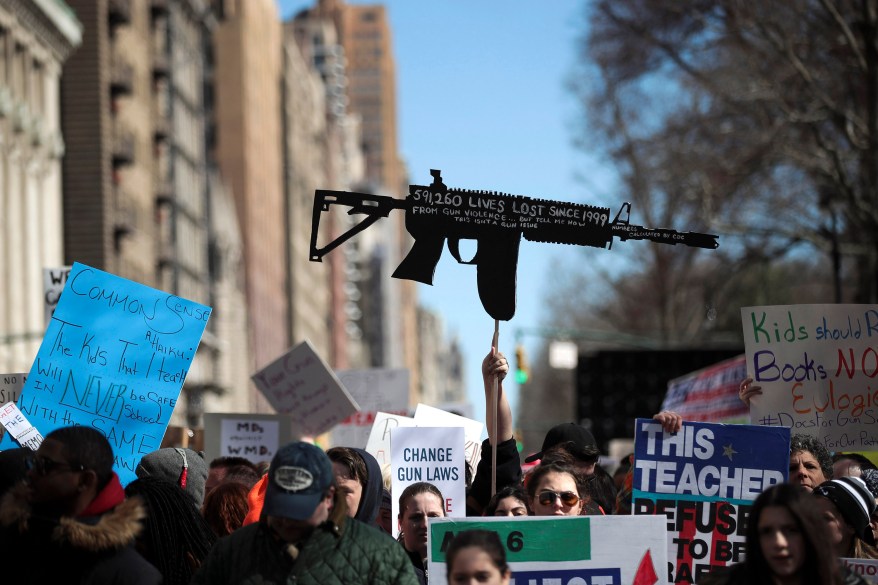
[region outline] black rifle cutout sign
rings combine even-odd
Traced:
[[[446,238],[451,255],[461,264],[476,264],[478,291],[484,308],[494,320],[509,320],[514,316],[516,303],[516,275],[520,240],[522,236],[529,241],[582,245],[609,249],[617,236],[620,240],[650,240],[657,243],[715,249],[719,246],[716,235],[637,226],[629,223],[631,205],[627,201],[612,219],[608,208],[476,190],[450,189],[442,182],[441,171],[432,169],[433,182],[429,185],[409,185],[409,195],[404,199],[344,191],[316,190],[313,209],[310,260],[320,262],[323,256],[395,209],[405,210],[405,227],[415,241],[413,247],[393,273],[393,277],[431,284]],[[348,215],[364,215],[362,221],[323,247],[317,245],[321,215],[337,204],[349,206]],[[477,252],[471,260],[461,259],[459,248],[460,239],[477,240]]]

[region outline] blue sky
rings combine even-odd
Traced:
[[[392,0],[385,2],[391,23],[397,70],[398,137],[401,155],[408,165],[411,183],[427,184],[431,179],[429,169],[439,168],[448,187],[494,190],[548,199],[594,203],[611,200],[609,175],[572,145],[576,119],[582,115],[564,84],[575,62],[575,40],[583,25],[583,2],[538,2],[519,0]],[[484,401],[479,368],[482,359],[489,349],[495,323],[483,309],[478,295],[475,266],[458,265],[446,249],[436,271],[433,286],[418,285],[421,304],[442,314],[447,336],[458,336],[466,358],[465,376],[476,419],[484,420]],[[552,260],[581,261],[580,248],[522,241],[518,266],[516,317],[500,324],[500,349],[513,361],[516,330],[537,327],[545,313],[542,308],[549,292],[543,284],[551,281],[549,270]],[[279,0],[281,18],[286,18],[314,2]],[[541,340],[525,335],[522,340],[532,360]],[[510,378],[504,384],[516,409],[517,386]]]

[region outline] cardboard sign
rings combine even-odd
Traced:
[[[635,451],[632,514],[656,516],[666,522],[668,567],[663,576],[670,583],[695,583],[702,576],[715,568],[742,561],[745,549],[746,520],[752,502],[765,489],[788,479],[790,433],[788,428],[684,422],[681,432],[673,434],[665,433],[658,423],[650,419],[637,419],[635,423]]]
[[[359,369],[353,370],[336,371],[336,376],[359,406],[359,411],[349,416],[334,427],[330,434],[330,445],[360,448],[366,447],[378,411],[400,415],[408,415],[409,393],[409,373],[407,369]]]
[[[479,296],[487,313],[496,320],[509,320],[514,316],[517,263],[521,237],[533,241],[572,244],[611,249],[613,240],[650,240],[658,243],[716,249],[719,244],[715,235],[640,226],[629,223],[631,203],[624,203],[616,214],[608,208],[479,190],[449,189],[443,181],[440,169],[431,169],[431,185],[409,185],[409,196],[404,200],[381,196],[339,191],[316,190],[314,201],[309,259],[316,261],[345,241],[397,208],[405,211],[405,226],[415,244],[393,273],[393,277],[430,284],[447,238],[449,251],[459,263],[476,265]],[[331,213],[333,205],[346,205],[349,215],[363,219],[323,247],[318,245],[319,224],[323,213]],[[471,261],[461,259],[457,244],[461,239],[478,241],[478,252]]]
[[[743,424],[749,423],[749,409],[740,399],[738,395],[740,382],[746,377],[745,355],[741,355],[672,380],[668,383],[667,392],[660,409],[674,411],[681,415],[685,420],[701,422],[713,422]]]
[[[866,582],[874,585],[878,583],[878,560],[864,559],[842,558],[843,563],[854,573],[863,578]]]
[[[9,403],[17,403],[27,377],[27,373],[15,373],[11,374],[4,374],[0,375],[0,406]],[[6,431],[5,427],[0,424],[0,439],[2,439]]]
[[[450,427],[455,426],[464,427],[466,447],[466,459],[474,476],[481,456],[481,439],[484,426],[483,422],[460,416],[425,404],[419,403],[416,408],[414,418],[416,426],[445,426]]]
[[[437,487],[443,496],[446,515],[451,517],[466,516],[465,501],[465,479],[464,430],[459,427],[408,427],[391,430],[392,470],[393,518],[398,518],[399,511],[399,497],[407,486],[420,482],[430,483]],[[394,528],[394,537],[398,535],[399,529],[397,524]]]
[[[663,518],[650,516],[578,516],[574,517],[519,517],[513,520],[489,517],[460,519],[448,518],[429,519],[428,550],[428,572],[431,582],[445,583],[447,578],[445,552],[452,538],[461,531],[477,529],[495,531],[504,545],[514,584],[619,585],[635,583],[652,585],[663,580],[663,569],[667,561],[664,522]]]
[[[369,453],[374,456],[380,465],[391,465],[391,433],[393,429],[404,427],[414,427],[416,424],[413,418],[382,412],[377,412],[365,449]]]
[[[751,420],[753,424],[791,427],[793,433],[810,435],[819,439],[829,451],[878,451],[878,386],[874,381],[878,371],[878,305],[789,305],[742,308],[742,317],[748,373],[762,389],[763,394],[751,400]]]
[[[255,463],[271,460],[279,447],[295,440],[292,430],[292,423],[287,415],[238,413],[204,413],[205,459],[209,461],[222,456],[234,456],[243,457]]]
[[[71,267],[67,266],[58,268],[43,268],[43,274],[44,296],[45,320],[47,326],[50,322],[51,318],[58,303],[62,292],[71,271]]]
[[[306,340],[252,376],[252,380],[277,412],[289,414],[293,421],[295,430],[301,435],[318,436],[360,409],[356,402],[342,385],[333,372]]]
[[[93,427],[107,436],[115,455],[115,469],[123,485],[135,478],[134,469],[143,456],[158,449],[211,312],[208,307],[78,263],[73,267],[17,404],[32,424],[46,434],[59,427],[81,425]],[[0,443],[0,449],[13,447],[8,435]]]

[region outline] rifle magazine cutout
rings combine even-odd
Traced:
[[[409,195],[404,199],[352,192],[316,190],[313,210],[310,255],[312,261],[321,261],[323,256],[395,209],[405,210],[405,227],[416,242],[393,273],[393,277],[431,284],[446,240],[449,251],[460,264],[476,264],[479,296],[486,311],[494,320],[509,320],[514,316],[516,303],[516,272],[521,237],[534,242],[573,244],[610,249],[614,238],[621,240],[649,240],[657,243],[714,249],[719,245],[716,235],[630,225],[631,203],[625,202],[611,221],[610,208],[540,199],[480,190],[448,189],[442,181],[440,170],[430,170],[434,181],[429,185],[409,185]],[[320,218],[335,205],[349,206],[348,215],[364,215],[360,222],[323,247],[317,246]],[[460,239],[477,240],[477,252],[471,260],[462,260],[459,250]]]

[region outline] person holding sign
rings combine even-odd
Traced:
[[[778,484],[767,489],[758,496],[751,509],[746,534],[746,561],[712,572],[698,580],[701,585],[865,585],[861,578],[845,571],[826,542],[825,535],[825,524],[821,519],[806,491],[797,486],[788,484]]]
[[[511,577],[511,571],[507,563],[505,549],[497,533],[489,530],[464,530],[454,537],[445,552],[447,569],[447,584],[452,585],[509,585]]]
[[[808,435],[795,434],[791,435],[790,454],[789,483],[802,486],[809,492],[822,483],[833,478],[833,469],[831,456],[825,446],[818,440]]]
[[[472,484],[467,493],[466,504],[466,516],[481,516],[492,495],[492,474],[495,479],[496,487],[498,491],[507,486],[520,485],[522,479],[521,462],[513,432],[513,419],[511,409],[502,384],[509,369],[508,362],[504,355],[493,346],[482,362],[482,372],[486,401],[486,425],[489,437],[482,442],[481,455]],[[497,384],[496,426],[492,397],[495,380]],[[492,468],[492,449],[496,444],[496,468]]]
[[[27,482],[8,491],[0,505],[0,547],[6,559],[3,569],[4,583],[45,583],[136,584],[150,585],[161,583],[162,575],[135,550],[134,541],[141,528],[140,521],[147,512],[139,499],[127,500],[117,474],[113,471],[114,455],[109,442],[99,431],[85,426],[61,427],[48,434],[28,463],[29,469]],[[37,557],[41,562],[23,562]]]
[[[445,516],[444,498],[441,492],[432,484],[425,482],[419,482],[408,485],[399,497],[399,523],[400,533],[398,539],[402,544],[408,556],[418,581],[420,585],[426,585],[427,581],[426,565],[427,567],[428,518],[436,518]]]

